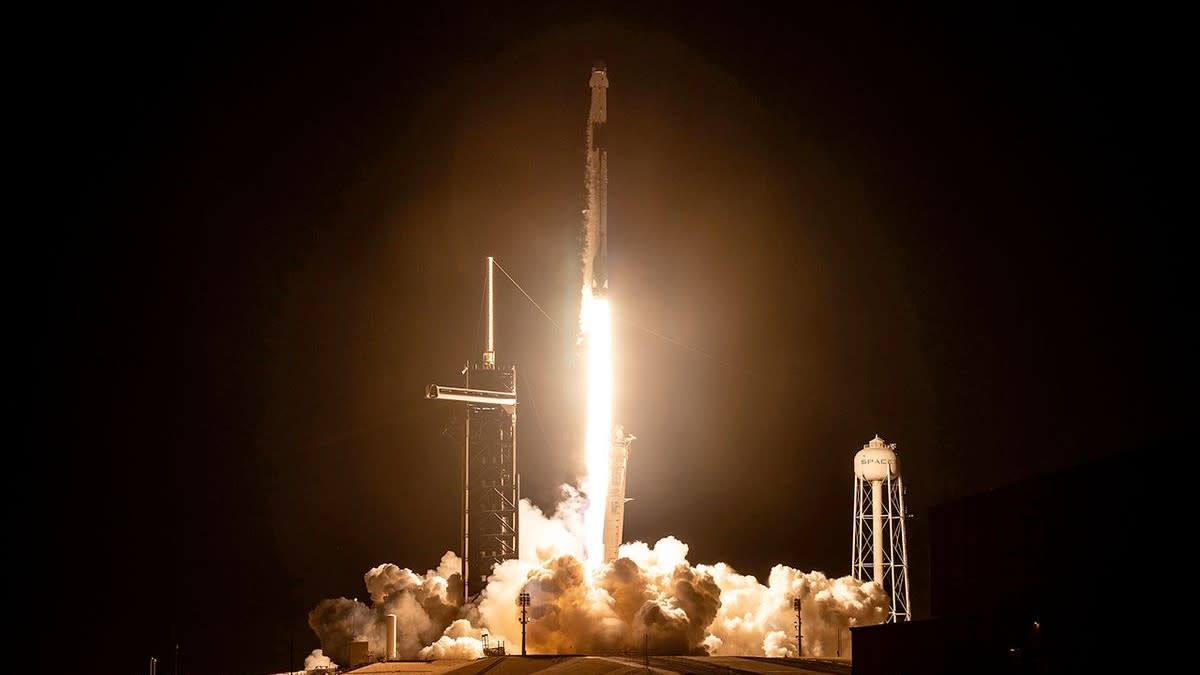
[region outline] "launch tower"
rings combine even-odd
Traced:
[[[894,444],[887,444],[877,435],[856,454],[854,460],[855,475],[852,553],[852,575],[855,579],[879,583],[890,599],[890,608],[887,623],[911,620],[909,595],[904,490]]]
[[[519,475],[517,470],[516,419],[516,366],[497,367],[493,332],[494,300],[493,258],[487,258],[486,321],[482,361],[469,361],[464,368],[465,383],[462,388],[429,385],[426,398],[466,403],[463,445],[462,560],[463,600],[467,601],[484,588],[494,566],[505,560],[517,558],[519,553]]]

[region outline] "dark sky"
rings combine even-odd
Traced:
[[[609,63],[611,285],[618,318],[618,417],[637,438],[630,465],[627,537],[653,540],[672,533],[690,544],[692,562],[724,562],[762,577],[775,562],[842,575],[848,571],[853,453],[876,432],[899,445],[913,510],[913,574],[918,613],[925,607],[922,515],[935,503],[1160,440],[1168,411],[1159,399],[1171,353],[1160,343],[1172,220],[1158,196],[1163,147],[1157,107],[1167,78],[1157,19],[1116,15],[874,12],[720,15],[683,3],[653,9],[542,10],[489,3],[440,11],[298,9],[95,14],[61,17],[48,44],[58,104],[46,119],[59,225],[47,232],[36,358],[42,373],[34,447],[51,459],[72,519],[54,550],[64,575],[104,577],[86,596],[96,627],[84,638],[89,670],[132,675],[182,643],[183,673],[271,673],[317,645],[304,616],[321,597],[364,596],[361,573],[384,561],[424,570],[457,545],[459,490],[451,408],[423,400],[425,384],[457,382],[463,361],[479,356],[482,260],[493,254],[564,329],[560,332],[505,282],[497,298],[499,360],[517,363],[521,379],[520,466],[525,494],[544,508],[580,468],[574,339],[588,70],[598,57]]]

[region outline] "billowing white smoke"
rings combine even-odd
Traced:
[[[453,621],[445,630],[443,635],[436,641],[418,652],[418,658],[427,660],[438,659],[475,659],[483,657],[482,631],[472,626],[470,621],[463,619]]]
[[[305,671],[310,671],[322,669],[325,670],[333,670],[338,668],[337,664],[333,662],[330,658],[324,655],[322,649],[315,649],[312,653],[305,658],[304,667]]]
[[[710,574],[721,589],[722,609],[710,627],[706,643],[711,654],[783,656],[796,656],[793,599],[800,597],[805,656],[831,656],[837,653],[841,639],[841,655],[847,655],[849,649],[848,626],[881,623],[888,614],[888,599],[881,587],[874,583],[863,583],[848,576],[832,579],[820,572],[805,573],[783,565],[776,565],[771,571],[765,586],[752,576],[740,575],[723,562],[712,566],[698,565],[698,569]]]
[[[408,569],[391,564],[383,564],[368,571],[364,576],[364,581],[371,598],[371,605],[344,598],[322,600],[309,614],[308,622],[320,640],[324,652],[336,660],[347,662],[349,644],[358,641],[367,641],[371,654],[384,654],[386,643],[386,614],[397,614],[397,650],[400,658],[415,658],[420,650],[437,640],[454,620],[469,608],[460,608],[456,600],[462,593],[458,555],[447,551],[438,568],[419,575]]]
[[[639,542],[622,545],[617,561],[589,568],[581,562],[584,550],[583,499],[574,488],[563,487],[563,499],[550,517],[524,499],[520,504],[522,532],[520,557],[497,566],[477,603],[455,606],[461,588],[457,555],[447,552],[438,568],[422,575],[386,563],[364,574],[371,606],[343,598],[322,601],[308,616],[326,654],[345,660],[349,643],[366,639],[372,654],[384,653],[386,614],[397,613],[399,658],[477,658],[483,655],[482,631],[514,648],[521,638],[516,598],[523,589],[531,595],[526,640],[531,653],[610,653],[647,647],[655,654],[691,654],[796,656],[793,598],[801,598],[805,656],[828,656],[849,651],[847,627],[881,622],[887,616],[888,600],[879,585],[776,565],[765,584],[722,563],[693,565],[687,560],[688,546],[674,537],[663,538],[652,546]]]

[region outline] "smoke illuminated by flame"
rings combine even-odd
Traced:
[[[605,511],[610,469],[613,421],[613,363],[611,310],[608,298],[593,296],[590,287],[584,286],[580,318],[581,331],[587,358],[587,389],[585,445],[586,473],[581,486],[589,501],[584,517],[586,557],[591,566],[603,564]]]
[[[347,664],[353,643],[366,641],[373,656],[383,652],[388,614],[397,615],[396,647],[402,659],[477,659],[484,656],[485,634],[499,643],[515,644],[523,629],[514,610],[520,593],[529,595],[529,653],[570,653],[615,654],[642,648],[653,654],[749,655],[787,657],[801,654],[794,634],[794,600],[801,603],[805,656],[849,655],[848,627],[878,623],[888,616],[888,599],[879,584],[775,565],[765,584],[722,563],[692,565],[686,544],[673,536],[662,537],[652,546],[642,542],[622,543],[613,560],[605,561],[604,534],[613,445],[614,366],[612,308],[608,297],[595,297],[589,284],[582,289],[580,336],[586,359],[586,474],[576,486],[562,485],[561,500],[550,515],[524,499],[518,503],[522,534],[519,555],[490,569],[486,587],[478,597],[461,602],[460,558],[448,551],[437,569],[422,574],[391,564],[378,565],[363,576],[372,604],[344,598],[323,599],[307,617],[322,646],[305,661],[324,664],[332,658]]]

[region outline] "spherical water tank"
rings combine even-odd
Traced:
[[[868,481],[885,480],[890,477],[895,478],[900,476],[898,460],[893,450],[877,435],[855,455],[854,462],[856,476]]]

